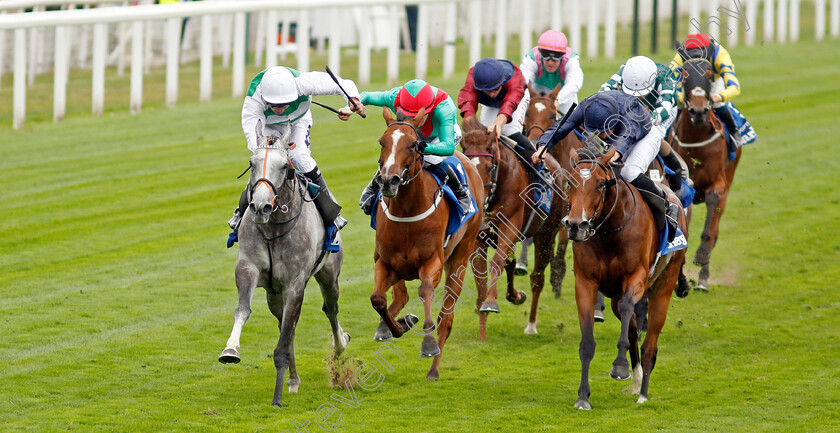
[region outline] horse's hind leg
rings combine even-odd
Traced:
[[[568,244],[568,235],[565,229],[560,228],[557,233],[557,248],[552,258],[551,265],[551,272],[550,283],[556,299],[561,299],[562,285],[567,269],[565,256]]]
[[[257,282],[259,274],[259,270],[250,263],[241,262],[237,264],[235,273],[238,292],[238,305],[234,313],[234,324],[225,348],[219,357],[219,361],[223,363],[239,363],[241,359],[239,354],[240,340],[242,330],[251,313],[250,307]]]
[[[487,272],[488,268],[487,263],[487,245],[480,237],[476,242],[476,247],[474,252],[470,257],[470,264],[472,268],[477,291],[476,304],[476,308],[479,318],[479,341],[485,341],[486,337],[486,323],[488,312],[480,312],[480,308],[486,299],[487,293]]]
[[[675,257],[660,277],[648,291],[649,307],[649,320],[648,329],[642,346],[641,359],[643,374],[637,403],[645,403],[648,399],[648,394],[650,375],[655,365],[658,348],[658,338],[666,320],[668,307],[673,289],[677,282],[678,275],[680,263],[684,257],[684,253],[680,256]]]
[[[522,291],[516,290],[514,286],[515,268],[516,264],[512,257],[505,262],[505,269],[507,284],[507,292],[506,299],[515,305],[522,305],[527,299],[527,295]]]
[[[528,270],[528,251],[535,239],[532,238],[525,238],[521,243],[521,251],[519,256],[516,262],[516,267],[515,271],[516,275],[526,275]]]
[[[537,334],[536,321],[538,311],[539,299],[545,280],[545,269],[550,261],[554,246],[554,232],[541,230],[534,238],[535,258],[534,269],[531,276],[532,300],[529,321],[524,332],[530,335]]]
[[[330,322],[334,352],[335,355],[340,355],[345,349],[350,338],[349,334],[344,332],[338,320],[339,307],[338,303],[339,293],[338,275],[340,271],[341,261],[342,258],[336,252],[320,271],[314,276],[320,287],[324,301],[322,309]]]

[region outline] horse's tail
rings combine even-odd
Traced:
[[[680,266],[678,280],[677,285],[675,289],[675,293],[678,297],[683,298],[689,294],[690,290],[690,285],[684,273],[684,265],[685,261],[683,259],[683,263]]]

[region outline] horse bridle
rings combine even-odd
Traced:
[[[394,121],[387,125],[389,129],[392,125],[407,125],[415,132],[415,141],[408,147],[417,153],[417,157],[408,167],[404,168],[399,177],[401,181],[400,185],[405,186],[417,177],[422,171],[422,163],[424,154],[420,151],[418,147],[421,140],[420,139],[421,135],[419,129],[411,123],[404,121]],[[410,175],[410,170],[416,165],[419,160],[421,162],[420,167],[413,176],[406,178],[407,175]],[[380,160],[380,169],[382,164]]]
[[[491,179],[489,184],[484,184],[483,187],[490,188],[483,206],[484,211],[486,212],[493,198],[494,198],[498,183],[498,171],[499,161],[493,153],[465,153],[464,155],[470,158],[475,157],[491,157],[491,166],[489,170],[491,175]]]
[[[619,178],[616,174],[612,166],[608,167],[599,161],[594,159],[578,160],[574,165],[573,169],[582,175],[581,170],[588,170],[586,169],[579,169],[578,165],[582,163],[592,163],[596,165],[612,176],[605,181],[605,186],[601,193],[601,197],[597,208],[592,217],[587,220],[590,228],[588,230],[590,236],[594,236],[609,219],[617,206],[619,201],[619,196],[615,198],[612,206],[606,215],[596,227],[595,225],[596,219],[600,216],[606,201],[606,195],[609,189],[616,186]],[[634,209],[619,227],[603,233],[608,234],[620,231],[627,225],[635,212],[636,206],[635,195],[632,195],[634,200]],[[622,178],[621,180],[627,184],[628,182]],[[567,204],[571,209],[571,201]],[[618,195],[618,188],[616,193]]]
[[[279,204],[280,197],[276,187],[268,178],[258,178],[248,191],[248,201],[250,205],[253,200],[253,195],[259,185],[264,184],[270,188],[272,195],[273,206],[271,212],[274,213],[279,209],[281,213],[285,214],[289,212],[289,206],[295,198],[293,195],[286,203]],[[292,228],[296,220],[300,217],[303,207],[303,203],[301,203],[295,216],[289,218],[284,220],[276,221],[269,220],[270,224],[279,225],[292,223],[279,234],[271,237],[266,236],[262,229],[257,227],[265,242],[269,243],[287,234]],[[300,188],[298,179],[293,168],[289,165],[286,169],[286,174],[282,185],[288,187],[292,192],[296,188],[300,193],[302,200],[306,201]],[[267,145],[258,145],[256,149],[285,149],[284,147],[276,145],[269,144]],[[293,181],[294,186],[290,186],[289,181]]]

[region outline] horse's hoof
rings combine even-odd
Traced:
[[[393,338],[393,334],[384,321],[380,321],[380,323],[377,328],[374,337],[374,341],[385,341],[389,340]]]
[[[485,301],[481,306],[479,309],[479,312],[486,313],[499,313],[500,311],[498,303],[494,301]]]
[[[641,396],[641,394],[637,400],[637,403],[640,404],[644,403],[649,400],[644,396]]]
[[[707,283],[701,282],[699,282],[694,288],[694,290],[698,291],[709,292],[709,289]]]
[[[409,314],[397,320],[398,323],[402,326],[403,332],[408,332],[419,320],[418,316],[411,314]]]
[[[299,391],[300,385],[301,384],[300,379],[294,380],[290,379],[288,385],[288,389],[289,393],[296,393]]]
[[[537,329],[535,323],[531,322],[529,322],[526,327],[524,331],[525,335],[537,335]]]
[[[591,410],[591,404],[586,400],[579,400],[575,402],[574,407],[581,410]]]
[[[514,274],[517,276],[523,276],[528,274],[528,269],[526,264],[517,262],[515,267]]]
[[[427,381],[437,381],[439,378],[439,371],[435,371],[437,370],[433,371],[429,371],[429,372],[427,375]]]
[[[594,322],[603,322],[605,321],[605,317],[603,311],[597,310],[597,308],[594,312]]]
[[[226,364],[233,363],[235,364],[240,362],[241,358],[236,350],[231,348],[226,348],[219,357],[219,362]]]
[[[613,365],[610,371],[610,375],[613,379],[620,380],[628,380],[631,376],[629,366],[619,366]]]
[[[704,266],[708,265],[710,261],[708,257],[700,257],[697,253],[692,259],[692,261],[695,265],[700,266]]]
[[[440,349],[437,343],[434,339],[430,339],[433,341],[424,341],[421,345],[421,350],[420,355],[423,357],[435,357],[441,353]]]
[[[283,407],[282,402],[274,401],[272,402],[272,406],[273,406],[277,408],[281,408]]]
[[[509,302],[515,305],[520,305],[524,303],[527,299],[527,295],[522,291],[517,290],[518,298],[514,298],[509,295],[506,298]]]

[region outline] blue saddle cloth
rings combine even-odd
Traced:
[[[742,141],[740,145],[731,146],[728,148],[737,147],[742,147],[745,145],[755,142],[758,138],[753,128],[748,121],[743,115],[731,102],[727,102],[722,108],[728,109],[730,111],[741,136]],[[724,132],[728,143],[731,143],[732,138],[727,128],[724,127]],[[728,159],[730,161],[734,159],[737,153],[733,152],[729,152]]]
[[[687,240],[684,234],[678,226],[676,228],[676,234],[672,242],[667,242],[669,231],[669,227],[667,223],[665,229],[660,232],[660,237],[658,253],[661,256],[683,249],[687,249],[688,245]]]
[[[681,179],[681,187],[679,191],[680,195],[679,199],[683,207],[686,208],[692,204],[696,191],[693,187],[689,186],[684,179]],[[666,165],[662,156],[657,154],[657,158],[659,159],[660,163],[664,168],[666,175],[673,175],[675,172]]]
[[[458,231],[468,219],[472,217],[476,212],[477,206],[474,196],[470,192],[471,202],[469,213],[463,214],[460,204],[450,187],[443,183],[443,179],[446,175],[447,171],[446,167],[452,166],[462,185],[467,185],[467,179],[462,165],[459,159],[454,155],[448,157],[438,165],[442,167],[429,166],[425,168],[428,172],[432,174],[437,182],[441,187],[445,198],[449,203],[449,216],[446,234],[451,235]],[[376,216],[378,212],[375,208],[371,215],[371,228],[376,230]],[[376,206],[380,206],[381,192],[379,192],[375,201]]]
[[[546,184],[545,179],[550,178],[550,174],[543,164],[539,164],[538,170],[542,173],[542,176],[532,176],[536,186],[533,190],[533,203],[537,205],[539,209],[546,213],[546,214],[550,212],[551,205],[553,197],[553,189]]]

